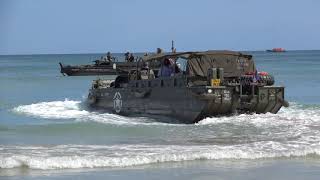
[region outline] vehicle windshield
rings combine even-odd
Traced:
[[[187,59],[186,59],[179,57],[178,58],[176,61],[177,66],[181,69],[180,70],[184,71],[185,73],[187,64]]]

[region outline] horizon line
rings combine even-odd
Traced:
[[[80,55],[97,54],[106,54],[106,52],[89,52],[87,53],[42,53],[34,54],[32,53],[28,54],[30,53],[23,54],[25,53],[19,54],[0,54],[0,56],[13,56],[36,55]],[[232,50],[230,51],[247,52],[266,52],[266,50]],[[316,51],[320,50],[320,49],[304,49],[306,50],[301,49],[289,50],[286,49],[286,52],[291,51]],[[132,53],[136,54],[135,53],[139,54],[146,53],[153,53],[151,52],[132,52]],[[112,52],[110,53],[119,54],[123,54],[127,52]],[[204,51],[206,51],[205,49]]]

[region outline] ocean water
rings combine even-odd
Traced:
[[[320,51],[291,51],[284,53],[248,52],[253,54],[259,71],[267,71],[275,76],[276,84],[286,86],[286,98],[290,103],[290,108],[282,108],[278,114],[257,114],[203,119],[198,123],[192,125],[163,123],[158,120],[167,117],[127,117],[90,110],[86,107],[85,100],[92,81],[95,77],[68,77],[60,75],[58,62],[69,64],[83,64],[90,63],[102,54],[56,55],[32,55],[0,56],[0,179],[90,179],[102,179],[238,179],[319,179],[320,157]]]

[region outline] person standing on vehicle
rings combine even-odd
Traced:
[[[170,64],[170,60],[167,58],[165,58],[162,65],[160,70],[158,72],[158,77],[169,77],[173,75],[174,73],[174,71],[171,62]]]
[[[135,59],[132,53],[130,53],[129,57],[128,62],[134,62],[134,58]]]
[[[107,52],[107,59],[106,60],[110,62],[112,62],[112,57],[110,52]]]

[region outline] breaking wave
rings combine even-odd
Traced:
[[[113,167],[122,167],[147,164],[166,162],[174,162],[196,160],[209,160],[232,159],[248,159],[271,158],[285,157],[310,156],[320,156],[320,144],[314,144],[309,146],[290,144],[284,144],[273,142],[257,142],[244,145],[220,146],[215,145],[205,146],[151,145],[121,145],[107,146],[85,145],[77,145],[41,146],[0,146],[1,150],[0,157],[0,168],[5,168],[28,167],[34,169],[59,169],[82,168]]]

